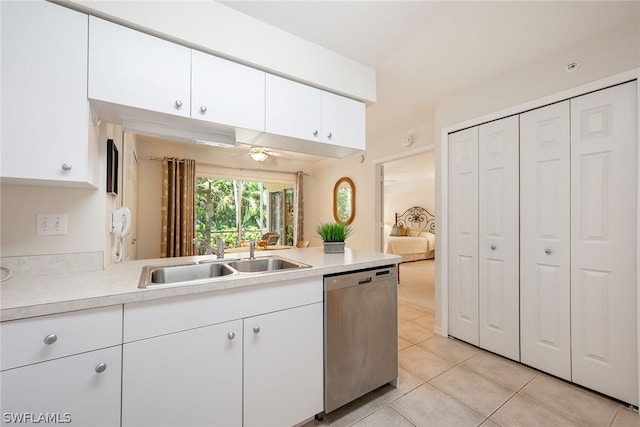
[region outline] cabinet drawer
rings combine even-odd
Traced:
[[[124,307],[124,342],[128,342],[209,325],[318,302],[323,301],[323,285],[322,276],[299,279],[211,292],[206,294],[192,295],[166,299],[127,304]]]
[[[6,322],[0,324],[0,331],[2,347],[1,352],[1,369],[3,370],[106,347],[122,344],[122,305],[101,308]]]
[[[86,427],[95,426],[120,426],[121,364],[122,346],[112,347],[0,372],[0,382],[2,386],[1,404],[3,415],[2,425],[20,425],[61,424]],[[38,419],[45,416],[45,420]]]

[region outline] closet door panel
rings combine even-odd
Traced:
[[[519,222],[518,218],[519,204],[518,188],[519,170],[519,125],[517,116],[513,116],[479,126],[479,254],[479,342],[481,347],[515,360],[520,360],[519,345],[519,255]]]
[[[573,381],[630,403],[638,404],[637,373],[636,263],[637,143],[636,82],[632,82],[571,99],[571,203],[572,207],[571,224],[571,308]]]
[[[449,333],[453,336],[473,344],[478,345],[478,194],[477,167],[478,131],[477,127],[449,134],[449,254]]]
[[[520,300],[521,362],[567,380],[571,380],[570,315],[570,255],[569,251],[570,235],[570,157],[569,100],[524,113],[520,117],[520,222]]]

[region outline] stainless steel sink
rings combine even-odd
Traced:
[[[138,288],[145,288],[149,286],[180,283],[226,276],[237,273],[231,269],[224,263],[209,262],[198,264],[192,263],[188,264],[165,266],[147,266],[143,268],[141,279]]]
[[[227,265],[240,273],[252,273],[277,271],[289,269],[293,269],[306,268],[310,267],[309,265],[277,257],[260,257],[262,258],[248,259],[244,259],[228,262]]]
[[[266,273],[291,269],[310,268],[310,265],[275,256],[269,256],[251,259],[226,260],[222,259],[172,265],[156,266],[147,266],[143,267],[138,287],[143,288],[166,285],[202,283],[212,279],[221,278],[232,275]]]

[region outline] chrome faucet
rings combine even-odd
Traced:
[[[217,249],[212,247],[209,243],[202,239],[194,238],[192,241],[193,244],[199,243],[205,247],[207,251],[210,251],[211,253],[216,255],[218,259],[224,258],[224,242],[220,236],[216,236],[216,243]]]
[[[249,244],[249,259],[255,259],[255,243],[254,241],[250,241]]]

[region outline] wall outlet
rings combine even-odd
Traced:
[[[36,227],[36,235],[67,235],[67,229],[68,215],[65,213],[50,213],[48,214],[37,214]]]

